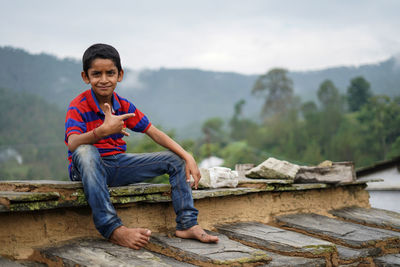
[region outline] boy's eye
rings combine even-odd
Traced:
[[[100,74],[100,72],[92,72],[91,75],[95,77],[99,76]]]
[[[111,76],[115,74],[115,71],[108,71],[107,74]]]

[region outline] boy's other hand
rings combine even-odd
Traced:
[[[193,157],[189,154],[189,156],[186,160],[186,165],[185,169],[186,173],[186,181],[189,182],[190,182],[190,176],[192,176],[194,180],[194,188],[197,189],[198,189],[198,185],[200,178],[201,180],[201,175],[197,165]]]
[[[103,124],[100,126],[106,134],[104,135],[106,136],[117,133],[121,133],[125,135],[125,136],[129,136],[130,135],[126,130],[125,126],[124,125],[124,120],[135,116],[135,114],[134,113],[130,113],[117,116],[112,114],[110,105],[108,103],[104,103],[103,108],[102,108],[105,115],[105,119]]]

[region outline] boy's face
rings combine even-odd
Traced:
[[[92,62],[91,66],[88,70],[88,74],[82,71],[82,78],[84,82],[91,85],[99,101],[100,100],[111,100],[112,94],[116,87],[118,82],[122,81],[123,75],[123,69],[119,74],[117,68],[112,60],[108,59],[97,58]]]

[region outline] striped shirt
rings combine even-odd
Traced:
[[[105,116],[94,94],[93,90],[87,90],[76,97],[70,104],[68,108],[65,123],[65,144],[68,145],[68,137],[73,134],[80,134],[88,132],[101,125],[104,121]],[[129,113],[135,113],[135,116],[124,121],[124,127],[128,128],[136,132],[146,132],[151,125],[147,117],[130,102],[113,92],[112,107],[114,115],[121,115]],[[119,133],[117,134],[113,134],[102,139],[95,144],[101,156],[107,156],[126,152],[126,142],[122,140],[123,134]],[[68,159],[70,163],[68,168],[70,173],[72,162],[72,152],[68,150]]]

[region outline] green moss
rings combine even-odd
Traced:
[[[327,254],[331,254],[336,252],[336,246],[332,245],[310,245],[308,246],[304,246],[303,248],[310,250],[310,252],[316,255]]]
[[[44,202],[33,202],[19,203],[11,204],[10,207],[10,211],[29,211],[42,210],[51,209],[56,207],[59,205],[59,201],[48,201]]]
[[[111,196],[122,196],[141,195],[149,194],[162,193],[167,192],[171,190],[171,186],[166,184],[137,184],[139,185],[134,185],[119,187],[111,187],[109,190]]]
[[[214,264],[221,265],[231,265],[236,263],[243,264],[250,263],[263,262],[267,262],[271,261],[271,257],[269,257],[265,252],[259,251],[255,251],[257,252],[253,252],[251,256],[227,260],[212,260],[213,265]]]

